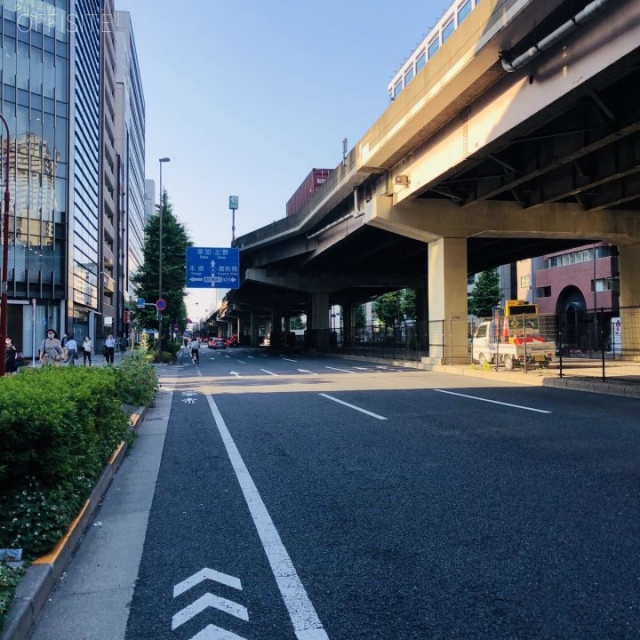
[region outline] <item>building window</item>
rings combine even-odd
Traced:
[[[393,93],[394,97],[397,97],[401,93],[403,88],[402,81],[403,80],[399,80],[394,87],[394,91]]]
[[[595,292],[619,291],[619,284],[617,278],[600,278],[595,280]],[[593,292],[593,290],[593,279],[591,288]]]
[[[416,60],[415,66],[416,72],[416,73],[425,65],[426,61],[426,51],[423,50],[419,55]]]
[[[546,298],[551,297],[551,288],[550,286],[546,286],[544,287],[540,287],[536,289],[536,297],[539,298]]]

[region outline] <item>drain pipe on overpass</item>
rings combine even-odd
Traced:
[[[511,60],[508,52],[500,52],[501,64],[506,72],[515,72],[521,68],[533,59],[592,18],[595,14],[608,4],[609,0],[594,0],[578,13],[546,37],[531,47],[523,54]]]

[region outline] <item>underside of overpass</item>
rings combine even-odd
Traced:
[[[632,0],[610,0],[590,21],[513,73],[506,72],[499,58],[516,60],[539,40],[598,3],[586,1],[546,0],[530,4],[504,30],[477,49],[462,73],[468,84],[458,89],[447,89],[449,102],[437,113],[435,88],[445,84],[447,62],[463,56],[465,39],[473,41],[473,33],[456,32],[439,53],[442,62],[416,78],[351,152],[345,166],[339,165],[324,188],[303,212],[238,239],[241,255],[242,286],[228,295],[237,310],[279,309],[295,312],[311,308],[313,294],[327,295],[329,303],[364,302],[386,291],[407,287],[428,290],[452,288],[429,272],[446,266],[444,243],[430,256],[440,239],[455,240],[455,277],[600,240],[619,245],[624,274],[621,293],[629,304],[640,304],[639,259],[640,221],[640,102],[635,98],[640,79],[640,6]],[[481,5],[478,41],[496,21],[496,15],[516,2],[492,2]],[[466,293],[466,277],[456,285],[458,298]],[[452,305],[443,305],[440,313],[451,313]],[[460,312],[461,300],[451,303]],[[430,312],[439,306],[430,301]]]

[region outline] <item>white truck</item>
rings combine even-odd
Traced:
[[[540,334],[537,306],[521,301],[507,301],[503,315],[496,314],[494,319],[481,322],[474,335],[472,345],[472,361],[482,366],[486,363],[504,365],[505,369],[510,370],[517,366],[547,368],[555,356],[556,344]]]

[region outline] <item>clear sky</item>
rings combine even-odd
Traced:
[[[302,0],[193,0],[187,4],[171,0],[116,0],[116,9],[131,12],[146,104],[146,177],[159,183],[159,157],[169,157],[172,161],[163,165],[162,179],[177,218],[185,227],[196,247],[230,247],[232,218],[228,205],[229,195],[239,195],[239,208],[236,214],[236,238],[285,216],[285,204],[312,168],[335,168],[342,160],[342,141],[346,138],[350,150],[390,104],[386,86],[405,60],[450,5],[452,0],[326,0],[320,4]],[[195,321],[216,303],[215,291],[192,289],[187,300],[188,314]]]

